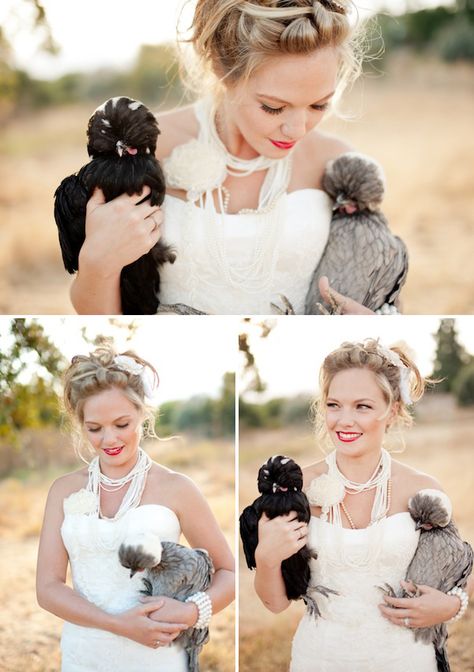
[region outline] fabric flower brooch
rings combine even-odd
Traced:
[[[64,515],[77,515],[92,514],[97,511],[97,500],[96,495],[92,492],[83,488],[77,492],[71,494],[71,495],[64,499],[63,505]]]
[[[345,494],[345,488],[343,483],[338,479],[327,474],[323,474],[318,477],[313,479],[306,491],[306,495],[311,505],[321,507],[321,519],[327,521],[328,514],[331,507],[343,501]]]
[[[163,165],[168,186],[185,190],[189,201],[196,201],[203,192],[216,189],[224,182],[227,174],[226,159],[224,154],[217,149],[195,138],[187,143],[176,147],[168,158],[163,161]]]

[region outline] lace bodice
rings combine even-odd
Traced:
[[[271,302],[281,305],[278,294],[283,294],[290,300],[296,313],[303,314],[305,299],[312,275],[324,250],[328,237],[331,218],[331,200],[324,191],[313,189],[305,189],[282,195],[273,214],[258,213],[224,215],[219,222],[219,228],[209,227],[200,209],[195,205],[167,195],[164,204],[164,222],[162,229],[164,239],[176,249],[177,259],[173,265],[168,264],[161,268],[161,301],[166,304],[182,302],[209,314],[272,314]],[[226,265],[242,277],[242,282],[235,282],[224,274],[215,257],[216,239],[220,242],[224,251]],[[252,282],[245,269],[251,274],[253,259],[260,247],[264,252],[259,277]],[[281,207],[281,218],[276,212]]]
[[[313,586],[322,585],[340,593],[326,598],[317,593],[313,593],[323,616],[317,621],[306,615],[302,619],[293,642],[291,672],[390,672],[436,672],[434,646],[416,642],[410,629],[397,626],[382,617],[378,607],[382,600],[382,593],[377,587],[386,583],[398,587],[416,550],[419,534],[409,513],[399,513],[386,518],[368,528],[356,530],[341,528],[312,516],[309,528],[309,545],[317,550],[319,559],[312,561],[311,582]]]
[[[82,513],[69,513],[65,515],[61,533],[69,558],[74,589],[86,599],[108,613],[120,613],[138,605],[142,582],[140,572],[130,579],[129,571],[121,566],[118,559],[118,549],[127,529],[156,531],[163,541],[179,541],[180,533],[179,521],[175,513],[165,506],[150,504],[131,509],[119,520],[100,519],[96,516]],[[187,672],[186,653],[177,646],[152,649],[120,636],[101,630],[79,626],[66,622],[64,626],[61,646],[62,650],[62,672],[142,672],[147,669],[159,672]]]

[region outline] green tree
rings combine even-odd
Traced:
[[[6,343],[0,352],[0,437],[15,442],[18,430],[59,422],[59,416],[57,405],[57,397],[56,382],[63,371],[66,363],[64,357],[48,336],[45,335],[43,327],[34,319],[16,318],[11,320],[8,332],[0,334],[1,339]]]
[[[454,382],[453,389],[460,406],[474,406],[474,362],[471,362],[469,365],[460,370]]]
[[[222,385],[219,399],[214,403],[215,425],[216,434],[220,436],[225,435],[233,435],[235,430],[235,374],[232,372],[226,372],[223,377]]]
[[[435,379],[441,379],[441,382],[435,386],[434,391],[441,392],[452,392],[455,379],[461,369],[469,363],[472,359],[463,346],[459,343],[456,328],[456,324],[454,318],[447,318],[441,320],[437,333],[434,336],[437,345],[436,350],[435,362],[432,377]]]

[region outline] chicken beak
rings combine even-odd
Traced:
[[[130,572],[130,578],[134,578],[133,577],[136,573],[137,570],[135,570],[131,569]]]

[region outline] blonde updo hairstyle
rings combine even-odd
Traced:
[[[401,380],[400,368],[393,363],[377,340],[368,339],[359,343],[345,342],[326,357],[321,368],[319,377],[320,387],[320,396],[312,406],[316,435],[322,446],[334,447],[328,435],[326,425],[326,406],[330,384],[337,373],[350,369],[366,369],[373,372],[377,383],[382,392],[387,408],[383,417],[387,416],[396,402],[395,418],[390,423],[388,434],[392,435],[401,446],[398,450],[403,450],[405,446],[402,430],[409,427],[413,424],[413,419],[406,402],[401,398],[400,385]],[[409,372],[408,386],[412,403],[416,402],[422,397],[427,383],[434,382],[422,376],[418,368],[404,346],[392,346],[386,350],[396,353]]]
[[[325,47],[336,47],[340,55],[340,63],[337,95],[341,94],[343,89],[361,73],[362,52],[358,32],[350,21],[349,15],[354,6],[352,0],[254,0],[250,2],[243,0],[198,0],[193,19],[191,41],[198,59],[198,69],[194,74],[198,91],[202,92],[204,77],[216,79],[227,86],[248,80],[257,69],[276,56],[287,55],[306,55]]]
[[[140,413],[143,419],[142,424],[145,436],[157,438],[154,430],[155,420],[154,410],[146,403],[143,379],[139,373],[132,373],[124,369],[114,360],[118,353],[109,345],[104,345],[99,347],[87,356],[80,355],[74,356],[64,376],[64,392],[63,399],[64,407],[70,422],[75,448],[78,455],[84,461],[89,461],[82,455],[82,448],[86,448],[91,456],[93,452],[89,443],[85,438],[83,430],[84,414],[84,405],[87,399],[103,391],[115,388],[120,389],[126,397]],[[148,362],[137,355],[132,351],[127,351],[119,354],[131,358],[137,365],[146,367],[155,385],[158,385],[158,375],[154,367]]]

